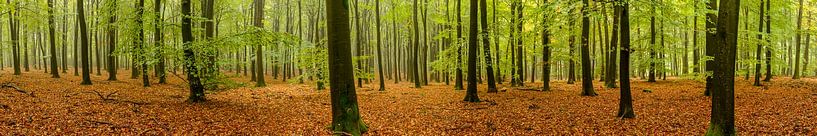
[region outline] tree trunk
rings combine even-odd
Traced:
[[[256,70],[255,74],[257,74],[256,77],[256,87],[262,87],[266,86],[264,74],[263,52],[263,48],[262,43],[256,43],[257,45],[255,51],[256,49],[256,58],[255,62],[256,66]],[[260,31],[263,31],[264,25],[263,27],[264,7],[264,0],[255,0],[254,9],[255,10],[253,23],[256,28]],[[260,36],[260,32],[258,36],[259,38]],[[209,16],[212,17],[212,15]]]
[[[108,48],[107,53],[109,54],[107,57],[108,68],[107,69],[109,75],[107,80],[110,81],[115,81],[117,80],[116,61],[116,56],[112,54],[114,54],[116,47],[117,37],[116,28],[113,24],[117,23],[116,22],[117,17],[115,12],[111,12],[109,16],[107,32],[108,38]],[[116,10],[117,8],[117,0],[113,0],[109,2],[111,10]]]
[[[354,71],[352,63],[351,51],[349,18],[347,4],[348,1],[326,0],[327,8],[326,8],[328,32],[328,48],[330,83],[331,87],[330,92],[332,107],[332,124],[331,129],[335,132],[343,132],[352,135],[360,135],[366,132],[367,128],[360,116],[358,106],[354,82]]]
[[[568,43],[569,52],[568,63],[568,77],[567,84],[574,84],[575,80],[575,58],[574,60],[575,54],[575,34],[571,32],[569,36]],[[575,27],[575,21],[574,17],[569,17],[570,22],[568,28],[572,31]]]
[[[657,54],[656,51],[658,47],[656,47],[656,19],[654,14],[650,18],[650,39],[649,48],[650,52],[648,76],[648,82],[656,82],[656,63],[657,59],[656,58]],[[653,4],[652,9],[653,14],[654,13],[658,13],[656,12],[656,8]]]
[[[68,31],[67,33],[68,27],[68,21],[67,16],[69,15],[63,15],[62,18],[63,22],[62,26],[62,31],[63,33],[61,34],[62,38],[62,43],[61,41],[62,49],[61,59],[62,61],[62,71],[63,73],[67,73],[67,62],[68,64],[67,57],[67,44],[66,44],[68,40],[67,39]],[[63,0],[63,13],[69,13],[68,10],[68,4],[67,0]],[[0,63],[2,63],[2,61],[0,61]],[[4,64],[0,64],[0,65],[4,65]]]
[[[53,78],[60,78],[59,73],[57,67],[58,67],[57,60],[56,40],[55,33],[54,12],[54,8],[53,3],[54,5],[54,0],[48,0],[47,4],[48,6],[48,12],[49,16],[48,20],[49,38],[50,50],[49,48],[50,56],[50,66],[52,77]]]
[[[766,74],[764,80],[765,81],[771,81],[772,77],[772,64],[771,66],[772,58],[772,51],[774,48],[771,43],[771,38],[767,36],[766,41],[769,44],[766,49]],[[766,33],[767,35],[771,35],[771,18],[770,13],[767,13],[764,15],[766,19],[765,21],[766,29]],[[771,2],[770,0],[766,0],[766,11],[771,12],[770,8]]]
[[[761,86],[760,78],[761,76],[761,63],[762,49],[763,45],[762,43],[758,43],[756,49],[755,58],[756,56],[755,63],[755,69],[754,86]],[[765,4],[763,0],[760,0],[760,11],[758,20],[759,20],[758,32],[757,37],[759,41],[763,40],[762,32],[763,34],[764,13],[765,15],[764,4]]]
[[[605,80],[605,86],[608,88],[615,88],[615,81],[616,69],[615,67],[617,46],[619,43],[619,33],[623,20],[619,20],[624,17],[623,16],[622,10],[629,7],[620,7],[619,5],[615,5],[614,10],[613,25],[611,38],[609,46],[609,55],[607,58],[607,66]],[[622,76],[622,77],[626,77],[630,74]],[[621,67],[624,67],[623,62]],[[624,40],[623,37],[622,35],[622,40]],[[623,50],[622,53],[623,55]]]
[[[717,44],[715,34],[715,32],[709,30],[714,30],[716,26],[717,16],[715,13],[706,13],[706,48],[705,55],[709,57],[715,57],[715,53],[717,49]],[[712,76],[707,76],[706,81],[706,87],[704,95],[706,96],[710,96],[711,90],[716,85],[712,83],[716,82],[712,80]],[[705,64],[705,70],[707,73],[714,70],[715,64],[712,60],[707,60]],[[713,0],[708,3],[708,10],[718,10],[718,0]]]
[[[154,5],[155,20],[154,29],[155,29],[154,34],[155,45],[158,49],[157,52],[157,57],[158,61],[156,69],[160,84],[163,84],[167,83],[166,76],[166,67],[165,65],[166,61],[164,55],[164,48],[163,33],[162,31],[163,27],[163,23],[164,23],[162,19],[163,15],[161,4],[161,0],[155,0]],[[110,59],[115,59],[115,57],[113,56],[109,56]],[[115,61],[111,61],[111,63],[115,63]],[[109,50],[113,51],[112,49]]]
[[[144,54],[148,53],[147,52],[147,51],[144,47],[145,43],[144,36],[143,20],[144,6],[144,0],[139,0],[138,2],[137,11],[137,15],[136,19],[138,30],[137,45],[139,49],[137,56],[138,56],[136,60],[141,61],[141,65],[140,69],[142,74],[143,87],[149,87],[150,85],[149,76],[147,70],[148,72],[148,63],[147,58]]]
[[[477,50],[478,46],[477,47],[478,31],[478,15],[477,17],[478,11],[478,4],[477,0],[470,0],[470,11],[469,15],[471,16],[469,20],[470,30],[468,44],[468,83],[466,95],[464,101],[471,102],[479,102],[480,100],[478,96],[477,89],[477,79],[476,74],[478,71],[476,66],[477,60],[477,54],[478,54]]]
[[[795,31],[795,35],[794,60],[794,71],[792,79],[799,79],[800,77],[800,51],[802,39],[802,21],[803,17],[802,17],[804,6],[804,0],[799,0],[799,4],[800,4],[797,17],[797,27]]]
[[[463,81],[462,60],[462,45],[463,47],[462,40],[462,21],[461,12],[462,8],[461,3],[462,0],[457,0],[457,24],[456,22],[457,28],[457,40],[455,40],[458,49],[457,50],[457,60],[455,76],[455,90],[463,90]]]
[[[542,35],[543,53],[543,57],[542,55],[543,61],[543,65],[542,67],[543,73],[542,77],[543,85],[542,91],[550,91],[550,81],[551,69],[550,71],[551,63],[550,34],[549,29],[548,16],[546,13],[543,18],[543,30]],[[551,6],[546,2],[548,1],[545,1],[544,6]],[[499,49],[498,47],[497,50]]]
[[[712,89],[712,104],[710,125],[707,131],[706,135],[736,135],[734,105],[734,101],[735,97],[734,93],[735,61],[737,46],[739,11],[740,0],[721,0],[718,18],[717,22],[716,37],[718,47],[714,55],[714,63],[720,65],[715,65],[713,75],[713,80],[715,85]]]
[[[413,54],[411,55],[412,59],[411,63],[414,82],[415,84],[414,88],[421,88],[422,81],[421,81],[419,73],[419,54],[420,47],[419,42],[419,36],[418,7],[418,0],[414,0],[413,13],[413,22],[414,34],[412,50]],[[470,70],[469,73],[471,72]]]
[[[517,36],[516,40],[517,44],[517,49],[516,56],[517,61],[516,65],[517,65],[516,71],[517,76],[517,80],[515,83],[519,86],[524,86],[524,68],[524,62],[525,58],[524,53],[523,38],[524,40],[522,33],[524,29],[523,28],[524,23],[523,16],[523,10],[524,4],[523,6],[522,0],[520,0],[516,2],[517,17],[516,24],[517,28],[516,30]]]
[[[377,49],[378,65],[379,85],[379,91],[385,91],[385,85],[383,69],[383,60],[381,46],[381,32],[380,5],[380,0],[375,0],[376,16],[376,22],[377,20],[376,27],[377,43],[376,47]]]
[[[90,60],[88,55],[89,53],[88,49],[89,47],[88,35],[85,17],[84,13],[83,2],[85,0],[78,0],[76,6],[77,4],[77,10],[81,43],[81,55],[82,65],[81,63],[82,69],[82,80],[81,85],[91,85],[92,83],[90,77],[90,68],[91,70],[89,63]]]
[[[589,29],[590,25],[589,18],[589,5],[588,0],[583,0],[584,7],[582,9],[582,35],[581,39],[582,65],[582,77],[583,75],[582,83],[583,91],[582,96],[594,96],[598,95],[593,88],[593,79],[589,48],[589,33],[590,35]],[[522,51],[520,48],[520,52]]]
[[[630,70],[630,55],[631,51],[630,46],[630,34],[629,11],[629,4],[626,2],[620,5],[616,5],[616,18],[620,17],[620,24],[615,24],[620,27],[621,45],[620,43],[621,48],[620,65],[619,63],[620,69],[619,68],[620,76],[620,94],[619,109],[617,115],[618,117],[627,118],[635,118],[635,114],[633,110],[632,98],[631,94],[629,70]]]
[[[12,55],[14,71],[14,75],[21,75],[20,59],[20,55],[19,30],[16,17],[19,16],[19,11],[17,11],[18,7],[14,6],[16,7],[12,7],[12,8],[16,9],[9,13],[9,23],[12,47]],[[7,0],[7,3],[12,3],[12,1],[11,0]],[[17,5],[16,2],[12,5]]]
[[[422,66],[422,85],[428,85],[428,79],[429,81],[428,74],[428,69],[427,71],[428,65],[428,59],[427,61],[429,54],[428,49],[430,45],[429,46],[428,30],[427,26],[428,27],[427,23],[428,19],[428,12],[427,14],[428,8],[428,0],[424,0],[423,5],[423,38],[422,47],[422,54],[420,55],[422,58],[421,62]]]
[[[199,68],[195,65],[196,59],[196,55],[192,49],[194,38],[192,32],[192,23],[191,4],[191,0],[182,0],[181,2],[182,22],[181,27],[182,37],[182,41],[184,45],[185,67],[187,75],[188,82],[190,89],[190,95],[188,99],[189,102],[202,102],[206,101],[204,92],[204,88],[201,82],[199,71]]]
[[[488,88],[488,92],[490,93],[494,93],[498,92],[498,91],[496,87],[494,74],[491,55],[490,50],[490,34],[489,32],[490,30],[488,26],[487,19],[487,4],[486,0],[480,0],[479,3],[479,9],[481,13],[480,13],[479,17],[481,25],[482,30],[483,48],[485,59],[487,76]],[[477,16],[472,16],[475,17]]]

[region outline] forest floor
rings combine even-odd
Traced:
[[[91,75],[95,85],[79,86],[80,77],[64,73],[60,79],[52,78],[41,71],[26,72],[19,76],[13,76],[5,69],[0,77],[3,87],[0,91],[0,135],[57,135],[66,134],[89,135],[106,135],[114,133],[128,135],[327,135],[332,134],[327,128],[331,121],[329,90],[317,91],[310,85],[290,84],[275,80],[263,88],[241,88],[208,93],[206,97],[210,101],[203,103],[186,103],[188,91],[181,78],[169,74],[170,84],[155,84],[151,87],[141,87],[141,80],[130,79],[129,71],[120,71],[119,81],[105,81],[107,76]],[[599,135],[702,135],[708,127],[710,111],[710,97],[703,96],[704,84],[698,81],[677,79],[650,83],[636,80],[633,84],[634,107],[637,117],[633,119],[622,119],[616,116],[619,94],[617,89],[603,89],[600,82],[593,83],[600,96],[592,97],[579,97],[581,84],[566,84],[562,81],[553,82],[553,90],[545,92],[511,88],[501,84],[502,92],[490,94],[485,92],[485,85],[480,86],[479,97],[484,101],[479,103],[463,103],[464,91],[456,91],[450,86],[436,83],[419,89],[411,88],[411,83],[387,84],[387,92],[376,91],[376,86],[368,85],[357,89],[362,117],[371,129],[367,134],[382,135],[571,135],[576,134]],[[739,133],[750,135],[817,135],[817,79],[792,80],[787,78],[778,78],[762,87],[751,86],[751,81],[736,79],[736,122]],[[529,82],[528,86],[537,87],[542,85]],[[19,91],[10,86],[15,86],[24,91]],[[245,78],[238,81],[248,82]]]

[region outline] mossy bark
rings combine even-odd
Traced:
[[[348,1],[344,0],[340,1],[336,0],[326,0],[327,25],[328,39],[328,50],[330,90],[332,113],[332,121],[331,128],[335,135],[353,135],[357,136],[365,133],[368,129],[359,114],[358,104],[356,96],[353,67],[352,62],[350,29],[349,25],[349,12]]]

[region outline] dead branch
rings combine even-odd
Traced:
[[[15,89],[15,91],[28,95],[32,97],[34,97],[34,92],[29,92],[19,87],[14,83],[3,83],[0,87],[5,88],[11,88]]]
[[[92,90],[92,92],[87,92],[85,93],[90,93],[94,92],[93,93],[99,97],[100,97],[101,100],[106,101],[113,101],[114,99],[110,97],[113,96],[115,94],[116,94],[120,91],[116,91],[103,95],[104,94],[96,90]]]

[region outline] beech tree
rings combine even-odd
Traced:
[[[735,90],[734,86],[736,55],[737,50],[738,32],[740,0],[721,0],[719,5],[721,5],[718,11],[717,25],[715,37],[717,47],[713,48],[718,50],[714,52],[714,63],[719,64],[714,66],[713,76],[712,80],[714,85],[711,90],[712,96],[712,104],[710,124],[708,129],[706,135],[737,135],[735,124]]]
[[[327,29],[328,47],[329,67],[330,91],[332,114],[332,120],[331,129],[336,132],[342,132],[347,134],[356,136],[360,135],[368,130],[367,126],[360,117],[354,82],[354,71],[352,63],[351,47],[351,43],[348,7],[348,1],[330,0],[326,0]]]
[[[108,14],[108,20],[107,32],[108,38],[108,48],[107,52],[108,54],[107,59],[107,63],[108,81],[116,81],[117,79],[117,58],[114,54],[116,50],[117,36],[117,30],[115,24],[117,20],[117,16],[116,12],[115,12],[117,8],[117,2],[116,0],[112,0],[106,5],[109,5],[110,10],[115,11]]]
[[[181,23],[181,32],[184,51],[184,58],[185,60],[184,65],[187,75],[188,84],[190,89],[190,95],[188,98],[188,102],[202,102],[206,101],[204,91],[204,87],[201,81],[200,74],[200,69],[195,65],[196,59],[196,54],[194,53],[193,46],[194,39],[192,31],[192,25],[191,2],[190,0],[181,0],[181,11],[183,16]]]
[[[92,83],[90,77],[90,70],[91,68],[89,64],[90,59],[89,58],[89,47],[88,32],[84,13],[83,2],[85,0],[77,0],[77,13],[80,37],[81,49],[81,56],[82,80],[81,85],[91,85]]]
[[[478,8],[477,10],[478,4],[477,0],[470,0],[470,15],[472,16],[469,20],[470,27],[468,43],[468,77],[467,81],[468,81],[467,87],[466,94],[464,101],[471,102],[479,102],[480,100],[478,96],[477,89],[477,78],[476,74],[478,71],[476,66],[477,60],[477,54],[478,54],[477,50],[478,46],[477,45],[478,33],[478,29],[477,25],[478,21]]]
[[[620,76],[620,96],[619,109],[617,115],[618,117],[627,118],[635,118],[635,114],[633,108],[630,84],[630,55],[632,50],[630,47],[630,32],[629,9],[629,2],[626,0],[618,0],[615,2],[622,2],[615,6],[615,18],[619,18],[621,22],[617,24],[620,28],[621,44],[621,52],[619,68]]]
[[[592,69],[590,60],[589,41],[590,29],[589,31],[590,24],[589,15],[589,5],[588,0],[583,0],[584,5],[581,12],[583,16],[582,19],[582,35],[581,39],[582,65],[582,86],[583,90],[582,95],[585,96],[594,96],[598,95],[593,88],[593,80]]]
[[[47,4],[48,6],[48,20],[49,42],[50,46],[49,50],[50,54],[50,68],[52,76],[52,78],[60,78],[59,73],[57,69],[58,66],[57,61],[56,40],[55,34],[54,7],[54,0],[48,0]]]
[[[494,93],[498,92],[497,88],[496,87],[494,74],[491,55],[490,50],[490,44],[491,46],[490,39],[491,41],[490,36],[489,29],[487,21],[487,4],[486,0],[480,0],[479,7],[480,12],[481,12],[478,19],[480,20],[482,31],[481,36],[483,40],[483,48],[485,59],[486,67],[486,71],[488,87],[488,92],[492,92]]]
[[[256,49],[255,47],[256,55],[255,63],[256,69],[258,71],[255,72],[256,76],[256,87],[262,87],[266,86],[264,74],[265,70],[264,68],[263,57],[264,56],[262,43],[258,42],[260,43],[256,43]],[[264,28],[263,20],[264,16],[264,0],[254,0],[254,11],[255,9],[254,15],[254,19],[253,23],[255,27],[260,31],[262,30],[259,30]],[[213,15],[208,15],[211,16]]]

